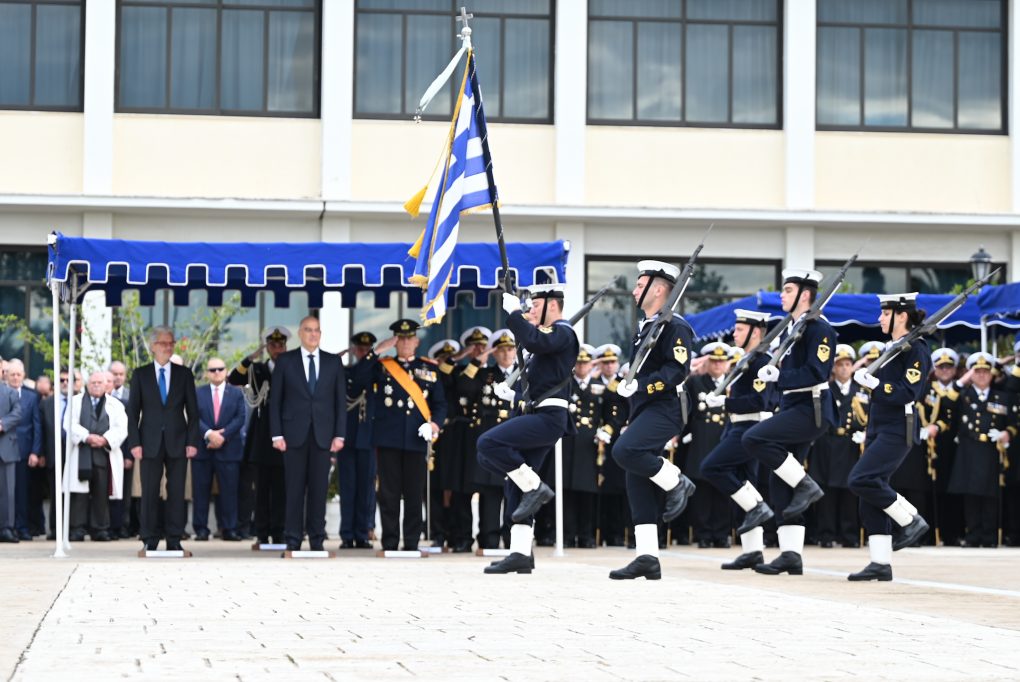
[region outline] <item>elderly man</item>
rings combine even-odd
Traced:
[[[39,412],[39,398],[36,392],[24,385],[25,369],[21,360],[13,359],[7,362],[6,378],[8,386],[16,392],[20,403],[22,416],[17,428],[16,437],[19,455],[16,465],[15,501],[15,531],[20,540],[30,541],[34,538],[29,530],[29,470],[30,459],[37,461],[38,455],[42,448]]]
[[[111,382],[106,372],[98,371],[90,374],[86,394],[78,394],[73,397],[70,410],[65,412],[64,429],[70,432],[72,445],[64,471],[63,486],[71,492],[70,527],[69,541],[83,541],[87,531],[92,540],[102,542],[111,540],[109,498],[120,499],[123,493],[123,458],[120,447],[128,435],[126,410],[120,402],[107,396],[107,390]]]
[[[194,377],[189,368],[171,362],[175,344],[174,334],[170,328],[154,327],[148,337],[154,363],[139,367],[133,373],[127,408],[130,452],[141,467],[140,533],[146,550],[156,550],[160,539],[157,529],[161,481],[165,470],[166,480],[166,550],[182,550],[180,542],[186,524],[185,482],[188,459],[195,457],[200,439],[197,400]]]
[[[21,419],[21,405],[16,391],[0,382],[0,542],[9,543],[19,542],[15,529],[15,497],[16,467],[20,457],[16,437],[16,430]]]

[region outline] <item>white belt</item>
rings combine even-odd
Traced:
[[[758,422],[768,418],[773,414],[770,412],[753,412],[755,413],[735,414],[728,415],[730,423],[753,422]]]
[[[535,406],[535,409],[539,409],[549,407],[557,407],[565,409],[568,409],[568,402],[566,399],[558,398],[548,398],[543,400]]]
[[[827,381],[813,386],[784,390],[783,395],[809,392],[815,395],[819,395],[824,390],[828,390],[830,387]]]

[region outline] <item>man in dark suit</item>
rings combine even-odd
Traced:
[[[241,390],[226,383],[226,364],[221,358],[210,358],[206,368],[209,384],[197,390],[199,429],[204,438],[196,457],[192,462],[192,479],[194,512],[192,521],[197,540],[204,541],[209,539],[208,518],[212,480],[214,471],[219,485],[219,502],[217,516],[223,541],[239,541],[241,538],[237,531],[238,519],[238,497],[240,481],[240,469],[243,452],[242,430],[245,422],[245,409]]]
[[[165,516],[166,546],[167,550],[180,550],[186,522],[186,504],[184,495],[187,461],[197,455],[197,447],[201,439],[194,377],[189,368],[170,363],[175,343],[174,334],[168,327],[154,327],[148,336],[154,363],[137,368],[133,373],[127,406],[130,452],[141,468],[140,534],[147,550],[156,550],[160,537],[157,528],[161,481],[165,469],[166,479],[166,512]]]
[[[16,431],[19,457],[16,468],[15,517],[15,531],[20,540],[30,541],[34,538],[29,530],[29,481],[31,458],[36,462],[32,467],[36,467],[38,454],[42,450],[39,408],[39,397],[35,391],[24,386],[25,370],[21,360],[13,359],[8,362],[6,377],[8,386],[18,394],[22,415]]]
[[[110,500],[110,510],[111,520],[110,531],[114,539],[120,538],[124,539],[134,536],[132,529],[137,529],[137,503],[133,504],[133,500],[138,501],[132,495],[134,472],[134,459],[125,451],[124,456],[123,489],[123,497],[119,500]],[[112,361],[107,368],[113,380],[113,387],[109,395],[122,403],[126,408],[130,392],[126,384],[127,374],[127,367],[122,361]]]
[[[343,448],[346,429],[346,383],[344,369],[339,356],[319,350],[321,328],[317,318],[310,316],[301,321],[298,332],[301,347],[280,355],[273,372],[270,394],[270,419],[273,447],[283,453],[286,488],[285,535],[288,550],[300,550],[303,527],[307,529],[311,550],[322,550],[325,537],[325,506],[331,458]]]
[[[15,495],[16,469],[20,456],[15,434],[21,419],[21,406],[17,393],[4,383],[0,382],[0,542],[17,543],[19,539],[15,531]]]

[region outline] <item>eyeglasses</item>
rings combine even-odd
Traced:
[[[61,377],[59,381],[61,382],[59,383],[68,383],[68,378],[66,377]]]
[[[221,372],[225,371],[225,367],[211,367],[206,369],[209,372]]]

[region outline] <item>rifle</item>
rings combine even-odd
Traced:
[[[773,327],[754,348],[747,352],[730,370],[716,389],[712,391],[711,395],[722,395],[732,383],[739,379],[755,359],[760,355],[767,352],[772,343],[793,320],[793,316],[791,312],[778,324]]]
[[[662,332],[671,321],[674,310],[681,300],[692,277],[695,263],[714,224],[711,224],[685,265],[665,302],[659,311],[652,327],[644,338],[635,353],[634,360],[624,378],[624,383],[632,382],[650,354]]]

